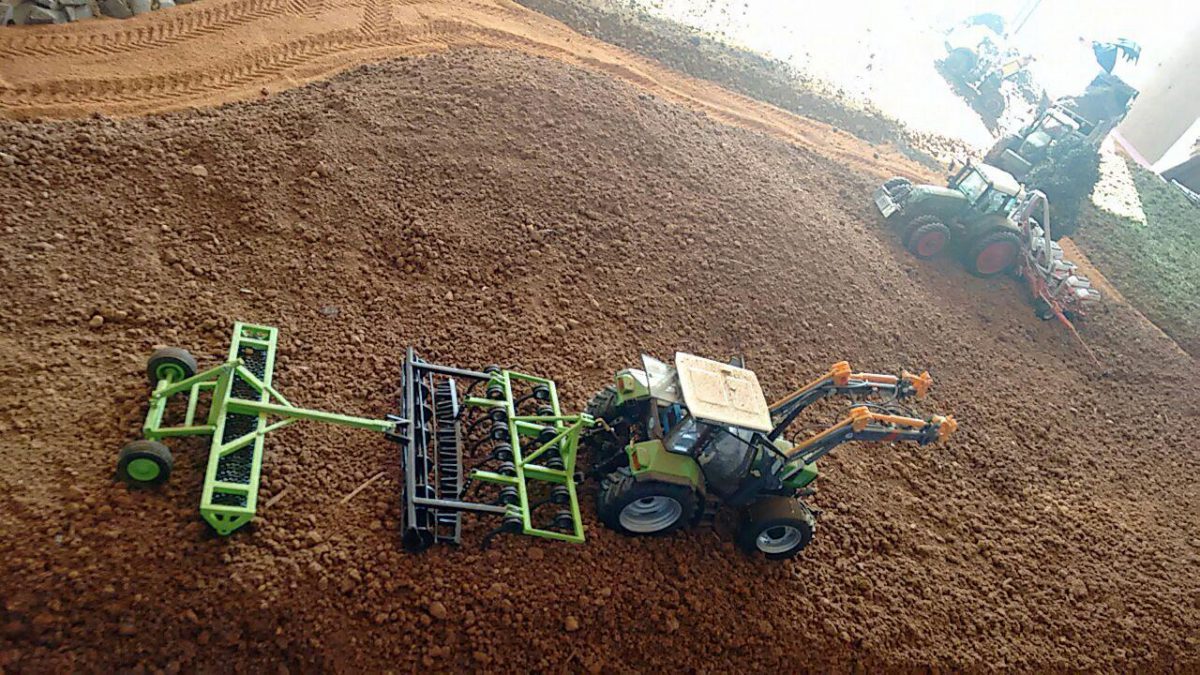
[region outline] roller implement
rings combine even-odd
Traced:
[[[279,330],[266,326],[236,322],[226,362],[198,373],[196,361],[186,350],[170,347],[155,351],[149,359],[147,373],[153,388],[142,432],[145,438],[126,445],[118,454],[117,477],[134,486],[155,487],[167,481],[173,467],[173,454],[161,441],[175,436],[206,435],[212,437],[200,504],[200,515],[221,535],[228,535],[251,521],[256,512],[266,435],[304,418],[379,432],[391,432],[398,422],[391,420],[376,420],[296,407],[271,385]],[[182,418],[182,424],[168,425],[172,401],[187,399]],[[200,422],[197,413],[202,401],[207,401],[208,413]]]
[[[901,404],[905,399],[922,399],[933,382],[928,373],[892,375],[852,372],[848,362],[837,362],[829,372],[769,406],[755,374],[737,364],[728,364],[677,352],[673,366],[645,355],[642,368],[619,371],[614,384],[595,395],[587,410],[599,423],[585,438],[593,453],[593,473],[602,480],[596,508],[602,523],[626,535],[659,535],[695,524],[724,506],[735,510],[740,518],[736,537],[742,549],[774,559],[792,558],[810,542],[817,524],[813,511],[803,502],[817,476],[817,460],[845,441],[934,443],[950,436],[958,426],[951,416],[920,417]],[[812,404],[832,395],[858,399],[833,425],[808,438],[784,438],[801,413]]]

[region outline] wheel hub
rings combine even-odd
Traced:
[[[631,502],[624,507],[619,516],[620,524],[627,530],[637,533],[651,533],[664,530],[675,524],[682,515],[683,508],[679,501],[671,497],[659,495],[646,497]]]
[[[756,547],[765,554],[776,554],[788,552],[799,544],[803,538],[801,531],[796,527],[787,524],[768,528],[759,534],[756,540]]]

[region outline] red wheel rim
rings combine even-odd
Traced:
[[[993,242],[985,247],[980,253],[975,261],[977,270],[982,274],[994,274],[1002,271],[1012,265],[1016,257],[1016,249],[1011,242]]]
[[[930,257],[939,253],[942,249],[945,243],[945,236],[943,232],[936,231],[925,234],[918,240],[916,248],[919,255],[923,257]]]

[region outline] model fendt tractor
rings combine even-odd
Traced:
[[[769,406],[752,370],[678,352],[673,366],[644,355],[642,369],[625,369],[616,375],[615,384],[596,394],[586,410],[598,423],[584,438],[593,451],[593,474],[602,479],[596,508],[602,523],[626,535],[659,535],[695,524],[723,504],[739,513],[738,544],[748,552],[759,552],[772,559],[792,558],[811,541],[816,523],[813,511],[803,502],[817,476],[816,460],[847,441],[907,441],[925,445],[947,438],[958,426],[951,416],[918,417],[899,402],[909,398],[923,398],[932,383],[929,373],[892,375],[852,373],[848,362],[837,363],[828,373]],[[835,394],[856,399],[883,397],[876,402],[859,401],[834,425],[802,441],[783,437],[807,406]]]
[[[977,276],[987,278],[1014,269],[1018,262],[1021,248],[1020,229],[1008,218],[1023,189],[1012,175],[991,165],[968,163],[950,177],[946,187],[927,184],[915,185],[908,179],[900,177],[889,179],[874,194],[875,204],[883,216],[897,227],[902,242],[917,258],[930,259],[948,251],[956,251],[968,271]]]

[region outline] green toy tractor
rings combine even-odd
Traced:
[[[828,373],[769,406],[753,372],[737,365],[721,363],[689,354],[676,353],[674,366],[643,355],[643,368],[620,370],[614,384],[595,395],[587,410],[598,422],[585,438],[593,453],[593,473],[602,478],[596,510],[604,525],[627,535],[660,535],[695,524],[722,506],[736,510],[740,518],[737,539],[742,549],[774,559],[792,558],[810,542],[816,525],[814,513],[803,501],[817,475],[816,460],[846,441],[910,441],[923,445],[947,438],[958,426],[951,416],[916,417],[899,403],[906,398],[922,398],[932,383],[928,374],[898,376],[851,372],[848,362],[840,362]],[[802,440],[783,438],[803,410],[814,402],[833,395],[881,400],[856,403],[843,418],[819,433]]]
[[[968,163],[950,177],[946,187],[926,184],[916,185],[904,177],[891,178],[874,192],[874,201],[881,214],[890,222],[895,224],[906,248],[918,258],[929,259],[951,250],[956,251],[968,271],[977,276],[987,278],[1015,269],[1021,249],[1020,229],[1007,218],[1022,192],[1021,186],[1011,174],[990,165]]]

